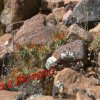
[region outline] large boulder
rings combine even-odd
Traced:
[[[38,10],[39,12],[40,1],[36,0],[7,0],[5,3],[4,10],[2,11],[0,21],[1,19],[2,24],[6,25],[10,24],[14,22],[25,20],[31,17],[36,14],[37,14]]]
[[[58,81],[62,83],[64,86],[64,93],[71,94],[77,93],[78,91],[85,90],[88,88],[93,87],[91,86],[95,87],[94,86],[99,84],[99,81],[96,79],[92,78],[88,78],[83,75],[72,70],[67,68],[63,69],[62,71],[58,72],[58,73],[55,77],[54,81],[54,85],[56,86]],[[94,91],[95,93],[95,90]],[[98,95],[99,97],[99,94]]]
[[[89,0],[82,0],[74,9],[72,14],[66,19],[65,24],[68,25],[75,23],[83,23],[89,21],[87,22],[100,21],[100,0],[91,0],[93,1]]]
[[[54,33],[54,28],[49,26],[45,25],[46,23],[45,16],[41,14],[39,14],[35,16],[30,19],[26,20],[23,25],[19,30],[15,36],[15,42],[20,44],[21,45],[22,45],[29,42],[37,44],[43,44],[47,42],[52,40],[52,36]]]

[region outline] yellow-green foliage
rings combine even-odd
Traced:
[[[94,39],[90,46],[90,50],[96,51],[100,51],[100,36],[99,36],[95,39]]]

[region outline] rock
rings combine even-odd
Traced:
[[[95,37],[100,36],[100,23],[98,23],[98,25],[92,29],[89,30],[89,32],[91,32],[93,36],[93,38],[97,38]]]
[[[68,10],[63,16],[63,19],[61,20],[65,21],[72,13],[72,10]]]
[[[69,4],[71,2],[80,2],[82,0],[64,0],[64,4]]]
[[[87,61],[86,56],[86,51],[84,46],[84,42],[80,40],[76,40],[76,41],[68,43],[67,44],[62,46],[54,51],[54,52],[51,57],[47,59],[46,64],[46,68],[48,69],[54,66],[57,66],[57,63],[61,61],[62,62],[63,61],[64,62],[65,60],[65,63],[62,63],[63,66],[66,66],[67,63],[67,66],[72,67],[74,63],[74,66],[74,67],[72,68],[77,69],[79,70],[80,68],[78,67],[83,67],[83,66],[86,62]],[[77,63],[75,64],[75,61]],[[76,67],[75,65],[76,65],[77,65]],[[52,58],[54,59],[51,59]]]
[[[93,96],[96,100],[99,100],[100,98],[100,86],[91,86],[93,87],[89,87],[87,90],[87,92],[89,96]]]
[[[41,3],[45,4],[42,6],[42,9],[47,10],[45,9],[50,9],[53,10],[51,9],[62,7],[64,4],[63,0],[45,0]]]
[[[61,71],[59,71],[55,77],[54,81],[54,85],[56,85],[57,81],[59,81],[63,83],[64,87],[64,93],[69,94],[74,94],[78,92],[76,91],[86,90],[88,87],[97,85],[98,84],[99,84],[98,80],[93,78],[88,78],[83,75],[72,70],[68,68],[66,68]]]
[[[12,48],[10,46],[12,35],[10,34],[4,34],[4,35],[0,37],[0,59],[2,59],[7,52],[12,52],[8,50],[7,47],[9,48]],[[8,46],[5,45],[5,43],[6,43],[9,42]],[[13,49],[11,49],[11,50],[12,50]]]
[[[93,37],[91,33],[85,30],[76,24],[74,24],[70,26],[68,30],[68,37],[69,41],[71,39],[73,39],[74,42],[75,38],[77,39],[81,39],[86,41],[87,42],[92,42],[93,41]]]
[[[91,98],[85,93],[77,92],[79,93],[76,93],[76,100],[94,100]]]
[[[60,7],[62,8],[55,8],[53,11],[54,16],[56,20],[61,21],[62,21],[63,16],[65,12],[65,11],[64,7]]]
[[[76,41],[68,43],[67,44],[60,47],[59,49],[55,50],[53,54],[51,55],[54,56],[57,60],[62,59],[63,59],[61,56],[63,52],[67,52],[65,53],[69,52],[68,56],[69,54],[69,57],[71,52],[74,56],[74,60],[73,58],[74,61],[81,60],[81,61],[87,58],[85,58],[85,53],[84,42],[80,40],[76,40]],[[66,60],[70,61],[70,56],[69,59]],[[77,44],[77,45],[76,46],[76,44]],[[66,56],[67,58],[67,55]]]
[[[49,28],[46,24],[45,26],[46,23],[45,18],[45,16],[41,14],[39,14],[35,16],[30,19],[26,20],[23,25],[20,29],[15,36],[15,40],[17,44],[18,42],[21,46],[22,45],[26,43],[30,43],[28,42],[39,44],[45,43],[50,40],[51,41],[52,36],[54,33],[54,28],[49,26]]]
[[[74,23],[83,23],[88,21],[89,22],[99,21],[100,19],[100,12],[99,14],[100,10],[99,7],[100,9],[100,0],[91,0],[93,1],[89,0],[82,0],[74,9],[72,14],[66,19],[65,23],[66,25],[70,25]]]
[[[98,54],[98,64],[100,67],[100,51]]]
[[[55,100],[50,96],[33,96],[33,99],[29,99],[32,98],[32,95],[31,97],[26,100]]]
[[[12,92],[4,90],[3,90],[1,91],[0,92],[0,96],[1,100],[16,100],[16,96],[22,92]]]
[[[76,6],[78,2],[76,1],[72,1],[74,2],[70,1],[69,3],[64,5],[66,11],[71,10],[73,11],[74,7]]]
[[[6,57],[7,53],[12,53],[13,49],[11,42],[12,36],[11,34],[4,34],[4,35],[0,37],[0,76],[1,74],[1,70],[3,75],[3,69],[2,71],[3,65],[2,67],[3,63],[3,59],[4,61],[6,66],[6,61],[7,63],[6,59],[7,61]],[[5,46],[5,44],[6,44],[6,45]]]
[[[5,3],[4,9],[1,14],[1,18],[0,19],[2,23],[3,24],[7,26],[7,25],[12,23],[15,22],[25,20],[31,17],[36,14],[37,14],[37,13],[39,10],[40,1],[34,0],[28,0],[30,1],[24,0],[20,0],[22,1],[16,0],[7,0]]]

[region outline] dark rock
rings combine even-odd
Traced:
[[[72,14],[66,19],[65,23],[66,25],[70,25],[74,23],[83,23],[89,21],[87,22],[100,21],[100,0],[91,0],[93,1],[89,0],[82,0],[74,9]]]
[[[0,15],[4,7],[4,0],[0,0]]]
[[[12,23],[15,22],[25,20],[29,18],[38,13],[41,1],[39,0],[27,0],[29,1],[25,0],[19,0],[21,1],[17,0],[8,0],[5,2],[4,9],[1,14],[1,18],[0,19],[2,23],[3,24],[7,26],[7,25]]]

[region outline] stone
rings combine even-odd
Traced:
[[[64,4],[69,4],[71,2],[80,2],[82,0],[64,0]]]
[[[53,97],[49,96],[36,96],[34,97],[33,95],[34,99],[31,99],[34,100],[54,100]],[[30,98],[29,98],[26,100],[31,100]]]
[[[4,34],[4,35],[0,37],[0,76],[1,74],[1,70],[3,75],[2,66],[3,68],[2,64],[3,66],[3,59],[5,63],[6,61],[7,63],[6,59],[7,61],[6,57],[7,53],[12,53],[13,49],[11,41],[12,37],[12,35],[10,34]],[[7,45],[5,45],[6,42]]]
[[[74,24],[70,26],[67,31],[68,33],[68,39],[73,39],[74,42],[75,38],[77,39],[75,40],[80,39],[81,39],[87,42],[88,42],[88,43],[93,41],[93,37],[91,33],[85,30],[76,24]]]
[[[10,34],[4,34],[4,35],[0,37],[0,59],[4,58],[4,57],[7,52],[12,52],[7,49],[8,48],[6,47],[11,48],[10,46],[12,37],[12,35]],[[6,43],[9,42],[8,46],[7,47],[5,46],[5,42]],[[11,50],[12,50],[13,49],[11,49]]]
[[[76,94],[76,100],[94,100],[91,98],[86,94],[79,92],[77,93]]]
[[[72,14],[72,10],[68,10],[63,16],[62,22],[63,21],[64,21]]]
[[[41,14],[39,14],[35,16],[30,19],[26,20],[23,25],[19,30],[15,36],[15,42],[20,44],[21,45],[28,43],[42,44],[47,43],[47,42],[52,40],[52,36],[54,33],[54,28],[49,26],[49,28],[46,24],[45,26],[46,23],[45,16]]]
[[[94,86],[87,88],[87,92],[89,96],[93,96],[96,100],[98,99],[99,100],[100,98],[100,86]]]
[[[99,14],[100,10],[99,7],[100,9],[100,0],[91,0],[93,1],[89,0],[83,0],[80,2],[79,3],[74,9],[72,14],[66,19],[65,24],[68,25],[72,25],[74,23],[80,23],[89,22],[100,21],[100,12]]]
[[[12,92],[4,90],[3,90],[1,91],[0,92],[0,99],[3,100],[16,100],[16,96],[22,93],[20,92]]]
[[[62,21],[63,17],[64,13],[65,15],[65,11],[64,7],[59,7],[61,8],[55,8],[53,11],[54,17],[57,19],[55,20]]]
[[[12,24],[14,22],[25,20],[29,18],[38,13],[40,4],[40,1],[36,0],[27,0],[29,1],[25,0],[20,0],[22,1],[16,0],[8,0],[5,2],[4,9],[1,14],[1,18],[0,19],[2,23],[3,24],[7,26],[8,24]]]
[[[55,77],[54,81],[54,85],[56,85],[56,84],[59,80],[64,86],[64,93],[69,94],[74,94],[78,92],[78,91],[85,90],[90,87],[93,86],[95,86],[100,83],[99,82],[97,79],[85,77],[85,76],[79,73],[77,73],[77,72],[72,70],[68,68],[64,68],[61,72],[60,70]],[[74,91],[77,90],[76,92]]]
[[[48,58],[46,62],[46,68],[48,69],[52,67],[57,66],[60,64],[62,65],[60,66],[66,67],[64,66],[68,66],[73,69],[78,71],[82,68],[84,68],[84,64],[86,64],[87,59],[86,55],[86,51],[84,42],[80,40],[76,40],[76,41],[68,43],[65,45],[63,45],[59,48],[54,51],[51,57]],[[53,63],[48,62],[48,60],[52,57],[53,57],[57,60],[53,61],[51,62]],[[57,68],[59,68],[58,66]]]
[[[97,38],[95,37],[100,36],[100,24],[99,22],[96,26],[96,27],[93,28],[88,31],[91,32],[93,36],[93,38]]]
[[[45,0],[41,3],[46,4],[42,6],[43,8],[41,9],[48,10],[46,9],[50,9],[53,10],[51,9],[62,7],[64,4],[63,0]]]
[[[52,55],[53,56],[58,60],[62,59],[61,58],[61,55],[63,52],[64,51],[70,56],[70,53],[73,53],[74,57],[74,59],[72,60],[76,61],[80,60],[81,61],[87,58],[85,58],[85,53],[84,42],[80,40],[76,40],[76,41],[68,43],[67,44],[60,47],[61,48],[56,49]],[[69,59],[71,58],[67,59],[69,61],[71,60]],[[76,46],[76,44],[77,44],[77,45]]]

